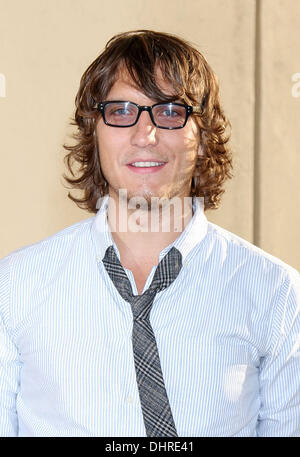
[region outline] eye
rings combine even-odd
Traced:
[[[107,108],[107,114],[111,116],[129,116],[134,114],[132,109],[128,107],[122,106],[117,106],[109,105]]]
[[[162,110],[161,115],[168,117],[175,117],[181,114],[179,114],[179,113],[172,109],[167,109],[163,111]]]
[[[185,110],[183,107],[179,106],[162,105],[160,106],[156,106],[155,109],[155,114],[158,118],[162,119],[162,118],[166,119],[170,119],[181,118],[185,117]]]
[[[106,122],[112,125],[121,126],[128,126],[134,123],[136,119],[137,115],[137,107],[129,102],[111,102],[106,105],[105,110],[105,116]]]
[[[129,110],[124,108],[122,108],[124,109],[120,108],[115,110],[111,113],[113,114],[116,115],[124,115],[129,114]]]
[[[157,114],[158,116],[169,117],[176,117],[181,115],[181,113],[175,110],[177,109],[173,108],[167,107],[162,107],[157,110]]]

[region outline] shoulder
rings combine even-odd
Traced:
[[[14,270],[16,275],[22,272],[29,274],[35,270],[41,271],[42,267],[45,263],[52,263],[57,264],[57,261],[67,255],[74,247],[79,248],[84,245],[86,236],[89,234],[90,227],[95,216],[81,221],[80,221],[59,231],[52,235],[32,244],[24,246],[11,252],[0,260],[0,282],[7,280],[10,270]]]
[[[72,280],[76,281],[80,269],[89,257],[91,252],[90,228],[95,216],[76,223],[36,243],[19,248],[0,260],[0,315],[7,327],[12,328],[30,312],[42,302],[46,302],[48,294],[52,291],[58,290],[62,293]]]
[[[282,273],[282,274],[299,275],[299,272],[294,268],[279,258],[269,253],[243,238],[215,224],[208,222],[208,230],[207,234],[211,243],[214,245],[214,249],[222,255],[224,260],[226,259],[231,263],[236,264],[241,262],[248,266],[252,265],[252,268],[260,268],[266,271],[275,270]]]
[[[300,282],[300,275],[297,270],[277,257],[270,254],[248,241],[225,229],[208,221],[208,227],[206,239],[206,257],[204,269],[210,268],[212,275],[222,279],[225,284],[234,290],[238,289],[243,291],[247,295],[251,294],[252,298],[267,301],[272,300],[277,300],[282,293],[289,293],[293,288],[299,296]]]
[[[214,224],[209,222],[208,226],[204,268],[206,272],[205,277],[214,289],[217,283],[222,299],[233,313],[233,308],[228,305],[234,303],[239,310],[246,310],[251,317],[250,322],[254,321],[257,328],[267,326],[268,344],[264,343],[266,348],[274,348],[282,332],[288,333],[289,329],[300,315],[300,275],[297,270],[277,257],[270,254],[246,240]],[[263,328],[260,334],[264,334]]]

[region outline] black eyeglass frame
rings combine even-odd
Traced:
[[[131,127],[137,124],[142,111],[147,111],[154,126],[158,128],[163,129],[171,130],[184,128],[190,115],[193,113],[194,109],[192,106],[179,103],[171,102],[163,102],[157,103],[151,106],[142,106],[130,101],[118,100],[114,100],[110,101],[106,101],[97,103],[97,108],[102,114],[103,120],[106,125],[119,128],[124,128]],[[184,122],[182,126],[174,127],[166,127],[157,125],[154,119],[152,111],[153,108],[160,105],[165,105],[180,106],[185,108],[186,112],[186,117]],[[105,114],[105,106],[112,103],[129,103],[136,106],[138,109],[137,117],[134,123],[126,125],[118,125],[112,124],[106,121]]]

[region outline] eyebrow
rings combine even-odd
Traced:
[[[153,105],[162,103],[162,104],[166,103],[166,104],[170,103],[174,103],[187,104],[181,99],[160,99],[151,105],[141,105],[137,103],[127,99],[113,98],[112,99],[108,98],[104,101],[109,102],[128,102],[141,106],[153,106]]]

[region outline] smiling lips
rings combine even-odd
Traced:
[[[166,162],[148,161],[139,161],[137,160],[126,165],[132,171],[136,173],[143,173],[141,174],[148,173],[153,173],[158,171],[163,168],[166,164]]]

